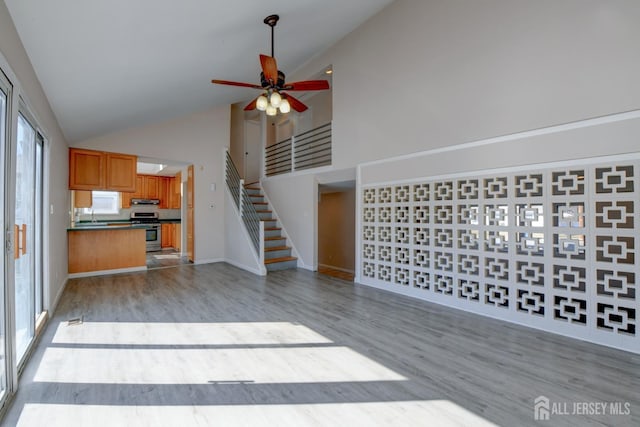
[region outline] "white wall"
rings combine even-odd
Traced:
[[[226,252],[225,257],[225,261],[237,267],[251,272],[258,275],[266,276],[266,268],[264,264],[261,264],[250,237],[236,206],[233,201],[231,194],[225,184],[224,188],[225,194],[225,248]]]
[[[195,263],[223,260],[225,256],[224,211],[224,191],[223,148],[229,146],[230,132],[230,107],[220,107],[180,118],[137,128],[129,129],[73,144],[78,147],[131,154],[148,157],[178,161],[194,164],[195,168]],[[212,183],[216,183],[216,191],[211,191]]]
[[[297,72],[293,80],[314,74],[329,64],[333,65],[333,87],[334,147],[337,167],[350,167],[362,162],[626,111],[640,108],[640,50],[636,47],[640,36],[640,3],[635,0],[600,1],[596,0],[530,1],[514,0],[398,0]]]
[[[49,174],[45,182],[48,187],[49,203],[54,212],[48,216],[49,232],[47,236],[49,259],[45,267],[45,281],[48,285],[44,292],[44,300],[45,308],[52,310],[66,281],[68,264],[67,259],[67,242],[66,229],[69,219],[68,164],[68,155],[67,144],[54,114],[16,31],[4,1],[0,5],[0,66],[14,86],[14,96],[22,96],[48,140]],[[49,212],[50,206],[44,209]]]
[[[316,180],[312,175],[306,174],[292,179],[284,177],[276,177],[263,182],[263,188],[273,209],[290,239],[289,245],[293,244],[299,257],[298,266],[313,270],[317,268],[316,233],[317,201],[318,186]]]
[[[291,81],[308,78],[329,65],[333,67],[333,169],[352,168],[365,162],[455,145],[518,132],[640,109],[640,50],[636,47],[640,36],[640,3],[635,0],[600,1],[596,0],[530,1],[516,0],[397,0],[325,52],[320,54],[290,76]],[[616,145],[609,145],[588,131],[588,155],[577,145],[547,144],[544,152],[534,145],[520,144],[517,149],[478,148],[462,159],[454,155],[443,156],[432,162],[440,173],[451,173],[463,169],[481,169],[475,162],[494,163],[496,155],[501,165],[534,163],[536,157],[548,161],[629,152],[629,145],[619,140]],[[419,161],[366,170],[388,179],[432,175]],[[273,191],[286,194],[286,187],[303,185],[299,176],[267,179],[268,196]],[[313,201],[300,198],[273,205],[279,213],[290,207],[305,212],[314,209]],[[313,227],[300,228],[295,245],[316,247]]]

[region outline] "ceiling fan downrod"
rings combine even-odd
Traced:
[[[276,25],[279,19],[279,15],[275,14],[274,15],[270,15],[265,18],[263,22],[269,26],[271,27],[271,57],[275,57],[274,54],[274,28]]]

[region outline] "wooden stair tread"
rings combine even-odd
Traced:
[[[270,264],[280,262],[294,261],[298,259],[295,257],[289,256],[287,257],[283,257],[277,258],[267,259],[263,262],[266,264]]]
[[[263,248],[265,252],[274,251],[286,250],[291,249],[290,247],[286,246],[278,246],[276,247]]]
[[[272,237],[265,237],[265,241],[281,240],[285,240],[287,238],[280,236],[274,236]]]
[[[265,231],[277,231],[282,229],[278,227],[265,227]]]
[[[268,203],[266,202],[252,202],[253,205],[268,205]]]
[[[256,210],[257,213],[272,213],[272,211],[268,210]]]

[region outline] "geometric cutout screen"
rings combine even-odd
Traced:
[[[640,291],[637,286],[640,279],[640,180],[640,162],[636,160],[614,163],[598,160],[578,166],[546,167],[507,173],[484,173],[445,179],[423,179],[408,183],[369,185],[362,189],[360,228],[362,239],[359,270],[362,283],[399,291],[420,298],[592,341],[640,352]]]

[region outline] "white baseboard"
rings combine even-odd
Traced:
[[[53,317],[53,313],[55,313],[55,311],[63,293],[67,286],[69,277],[66,277],[63,282],[54,300],[50,305],[48,308],[50,318]]]
[[[225,262],[227,261],[223,258],[217,258],[213,259],[206,259],[196,260],[192,263],[196,265],[204,264],[217,263],[221,262]]]
[[[308,265],[303,262],[301,258],[298,257],[297,268],[300,268],[305,269],[311,271],[317,271],[317,266]]]
[[[256,275],[262,276],[266,276],[267,272],[266,268],[259,269],[239,263],[233,260],[227,259],[224,262],[246,271],[250,272]]]

